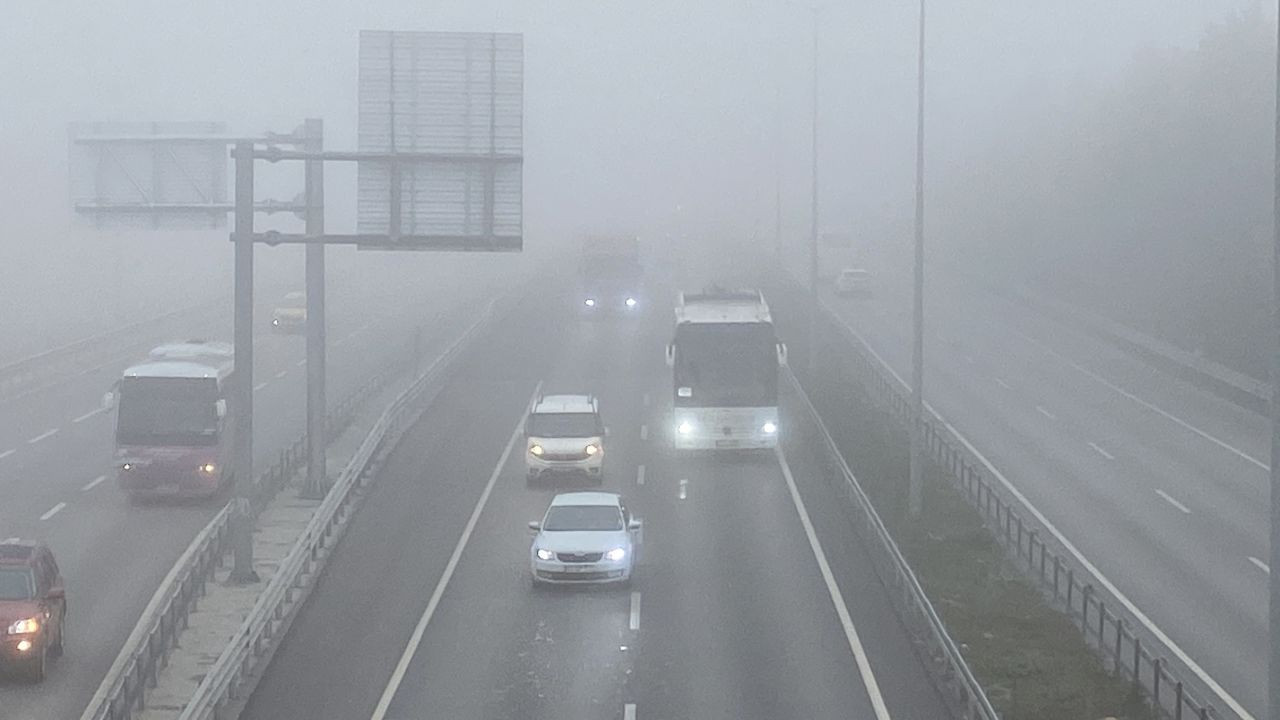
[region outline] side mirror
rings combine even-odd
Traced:
[[[48,590],[46,598],[50,600],[61,600],[65,599],[65,589],[61,587],[55,587]]]
[[[675,348],[674,344],[668,344],[666,350],[666,363],[669,367],[673,367],[675,363]]]
[[[225,418],[227,411],[227,404],[225,399],[218,399],[215,403],[215,413],[219,419]]]
[[[634,518],[629,521],[628,526],[628,530],[633,531],[638,531],[642,529],[643,525],[643,521],[639,519],[634,519]]]
[[[536,521],[530,521],[528,524],[529,531],[535,533],[540,532],[541,528],[540,522]]]
[[[777,348],[778,363],[784,366],[788,364],[788,353],[787,346],[783,343],[778,343]]]
[[[108,411],[113,409],[116,401],[115,394],[112,390],[103,395],[101,403],[102,409]]]

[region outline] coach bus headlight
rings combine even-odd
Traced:
[[[637,300],[632,297],[628,297],[625,301],[625,305],[629,308],[634,308],[637,304]]]
[[[585,306],[590,308],[595,307],[596,303],[595,298],[587,298],[584,302]]]
[[[216,469],[216,465],[212,463],[206,463],[199,466],[199,472],[209,475],[213,475]]]
[[[687,421],[682,421],[677,427],[677,432],[682,435],[688,435],[692,433],[694,428],[692,424]]]
[[[776,433],[777,429],[777,425],[773,422],[766,422],[762,427],[762,431],[766,434],[772,435]]]

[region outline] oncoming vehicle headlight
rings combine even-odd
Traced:
[[[132,470],[134,466],[130,463],[125,462],[121,467],[122,470],[127,471]]]
[[[540,457],[544,454],[544,450],[541,445],[534,443],[536,444],[531,445],[528,452],[532,455]]]
[[[584,302],[586,307],[595,307],[597,301],[593,298],[587,298]]]
[[[201,473],[212,475],[216,470],[216,465],[213,463],[203,463],[198,468]]]
[[[682,421],[677,427],[677,432],[682,435],[688,435],[692,433],[694,428],[692,424],[687,421]]]
[[[620,561],[625,557],[626,553],[624,548],[615,548],[608,551],[604,556],[610,561],[616,562]]]
[[[777,430],[777,426],[774,422],[770,421],[763,424],[762,431],[766,434],[775,434]]]
[[[628,297],[625,301],[625,305],[630,308],[634,308],[637,304],[637,300],[632,297]]]
[[[38,632],[40,628],[40,623],[38,618],[32,617],[12,622],[7,629],[7,634],[11,635],[30,634]]]
[[[589,443],[591,444],[586,445],[584,449],[585,455],[592,456],[600,452],[600,446],[594,443]]]
[[[546,549],[540,548],[536,550],[536,555],[539,560],[548,561],[553,559],[554,555],[552,551]]]
[[[30,640],[24,640],[17,642],[17,650],[24,653],[30,650],[33,646]]]
[[[277,318],[273,318],[272,323],[272,325],[277,326],[279,326],[280,322],[281,321]]]

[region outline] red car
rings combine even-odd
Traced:
[[[11,539],[0,541],[0,652],[0,668],[17,670],[34,683],[45,679],[48,658],[60,656],[63,652],[67,606],[63,582],[52,553],[45,545],[36,542]]]

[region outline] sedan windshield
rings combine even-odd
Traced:
[[[557,506],[550,509],[543,525],[544,531],[618,531],[623,529],[621,510],[613,506]]]
[[[24,568],[0,568],[0,601],[14,601],[29,600],[34,597],[34,585],[31,570]]]

